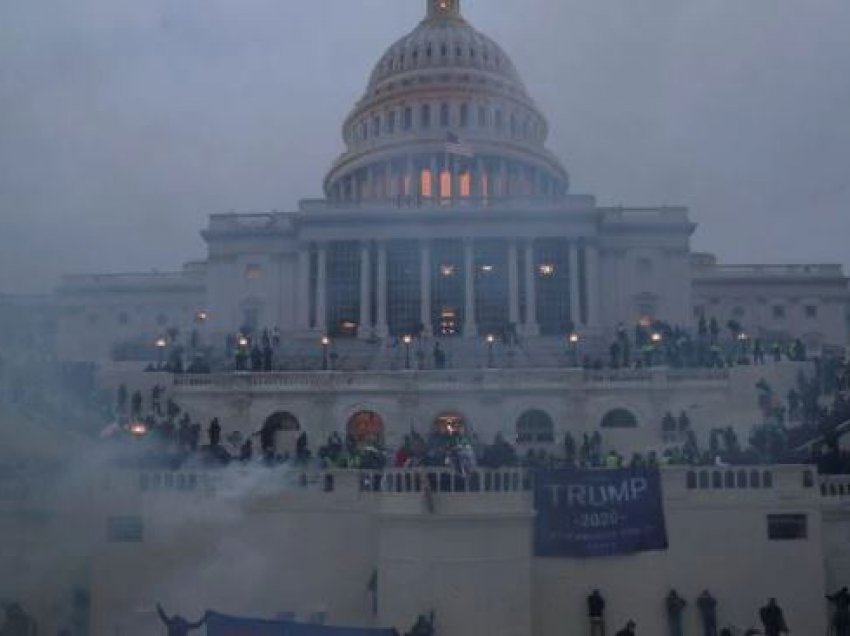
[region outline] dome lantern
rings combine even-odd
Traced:
[[[461,18],[460,9],[460,0],[426,0],[427,19]]]

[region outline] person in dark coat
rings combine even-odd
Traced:
[[[703,631],[703,636],[717,636],[717,601],[706,589],[700,596],[697,601],[697,606],[699,613]]]
[[[434,625],[434,615],[432,611],[431,616],[419,615],[416,622],[406,636],[434,636],[435,632]]]
[[[37,632],[37,627],[35,621],[27,614],[19,603],[12,603],[6,607],[5,616],[5,622],[0,629],[0,633],[4,636],[36,636]]]
[[[782,610],[778,605],[775,598],[771,598],[766,606],[760,609],[759,615],[764,628],[764,632],[765,636],[779,636],[783,633],[789,633]]]
[[[214,418],[211,422],[208,429],[209,445],[214,448],[218,447],[220,443],[221,437],[221,427],[218,418]]]
[[[834,636],[850,636],[850,592],[847,587],[844,587],[834,594],[826,597],[830,602],[834,604],[835,608],[831,621]]]
[[[605,632],[604,614],[605,608],[605,601],[598,589],[596,589],[587,597],[588,614],[590,625],[590,632],[591,636],[604,636]]]
[[[616,636],[635,636],[636,632],[636,622],[629,620],[625,627],[617,632]]]
[[[670,636],[683,636],[683,613],[687,603],[683,598],[679,596],[675,589],[671,589],[665,601],[665,606],[668,622]]]
[[[157,611],[160,618],[167,628],[167,636],[187,636],[190,632],[201,628],[205,623],[207,619],[207,613],[198,622],[191,623],[179,615],[175,615],[172,617],[168,617],[161,606],[157,603]]]

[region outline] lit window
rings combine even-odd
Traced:
[[[801,540],[807,539],[807,516],[804,514],[778,514],[774,515],[768,515],[767,519],[768,523],[768,539],[772,541]]]
[[[450,264],[441,264],[440,267],[440,272],[441,276],[446,277],[451,277],[455,275],[457,271],[456,265]]]
[[[421,180],[421,193],[423,197],[432,197],[432,176],[430,170],[424,169],[421,172],[420,182]]]
[[[543,263],[538,266],[538,270],[539,274],[543,277],[550,277],[554,275],[556,271],[555,265],[550,263]]]
[[[452,194],[452,181],[451,174],[448,170],[444,170],[440,175],[440,194],[442,198],[451,198]]]
[[[493,273],[495,269],[493,265],[491,264],[485,264],[480,266],[480,271],[484,274],[488,274]]]
[[[251,280],[257,280],[262,278],[262,270],[260,266],[256,264],[248,264],[245,268],[245,278]]]
[[[468,172],[462,172],[459,177],[459,195],[464,198],[469,198],[471,195],[471,174]]]

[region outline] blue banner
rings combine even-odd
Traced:
[[[663,505],[660,474],[658,469],[618,469],[614,470],[563,470],[539,471],[535,487],[535,504],[537,515],[535,527],[535,555],[541,557],[598,557],[667,549],[668,545]]]
[[[207,636],[393,636],[394,631],[385,629],[351,628],[299,623],[288,621],[272,621],[259,619],[241,618],[210,612],[206,622]]]

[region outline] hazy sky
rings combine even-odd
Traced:
[[[320,195],[322,177],[341,148],[339,128],[382,52],[423,16],[425,0],[37,0],[0,0],[0,291],[49,290],[63,272],[169,269],[205,254],[199,232],[210,213],[294,208],[298,199]],[[733,262],[850,262],[850,1],[836,0],[463,0],[465,16],[506,48],[552,127],[549,145],[571,172],[574,192],[595,194],[601,204],[687,204],[699,226],[693,245]]]

